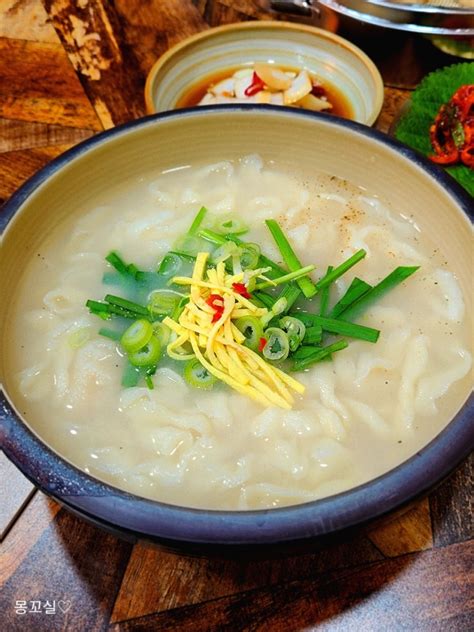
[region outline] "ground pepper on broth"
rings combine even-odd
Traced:
[[[436,435],[458,407],[471,364],[461,291],[443,256],[407,216],[407,209],[391,209],[382,201],[344,181],[321,174],[307,178],[264,165],[256,155],[236,160],[194,167],[171,173],[145,174],[141,182],[124,182],[77,220],[59,228],[41,248],[43,259],[32,262],[18,293],[15,309],[19,317],[16,326],[24,348],[12,353],[17,371],[18,397],[27,420],[47,443],[83,470],[114,485],[146,497],[189,506],[232,509],[261,508],[298,503],[342,491],[383,473],[414,453]],[[215,382],[211,390],[192,390],[172,360],[156,370],[153,390],[144,382],[126,389],[121,386],[123,363],[116,341],[98,335],[98,328],[110,326],[83,308],[87,298],[118,294],[112,265],[103,280],[104,257],[115,248],[125,262],[134,261],[137,270],[152,270],[188,229],[200,205],[206,204],[223,222],[238,209],[238,218],[250,228],[244,240],[258,244],[269,259],[283,265],[278,248],[263,220],[275,219],[300,257],[302,266],[317,264],[315,281],[359,250],[368,252],[353,270],[335,280],[327,307],[333,311],[357,277],[374,286],[396,266],[421,266],[421,270],[370,307],[357,324],[382,332],[376,344],[356,339],[332,358],[294,376],[306,387],[304,397],[297,394],[292,410],[265,407]],[[316,312],[320,307],[320,295],[295,302],[295,310]],[[202,379],[197,366],[189,368],[192,376]]]

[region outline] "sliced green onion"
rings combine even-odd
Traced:
[[[149,321],[142,319],[136,321],[126,329],[121,338],[120,343],[123,348],[128,354],[133,353],[138,351],[147,345],[153,334],[153,326]]]
[[[291,370],[296,371],[302,370],[307,368],[313,364],[321,361],[334,353],[343,349],[347,347],[348,345],[347,341],[341,340],[325,347],[321,348],[314,352],[301,359],[296,360]]]
[[[93,329],[89,326],[77,329],[69,334],[68,338],[68,342],[69,346],[73,349],[78,349],[84,346],[89,340]]]
[[[182,269],[185,264],[188,263],[194,264],[195,260],[194,256],[184,253],[170,251],[165,256],[160,263],[157,272],[166,278],[170,278],[177,275]]]
[[[360,298],[339,314],[339,318],[346,320],[350,318],[352,319],[356,317],[374,302],[390,290],[397,286],[419,269],[419,266],[404,267],[402,266],[397,268]]]
[[[320,299],[320,315],[324,317],[327,313],[329,304],[330,294],[330,282],[321,290]],[[328,266],[326,276],[332,272],[333,268],[332,266]]]
[[[186,362],[184,369],[184,377],[187,383],[192,387],[207,390],[211,390],[218,379],[204,367],[196,357]]]
[[[263,355],[267,360],[278,361],[286,359],[289,353],[289,342],[288,337],[282,329],[275,327],[270,327],[265,331],[264,336],[266,338],[267,342],[263,350]]]
[[[212,256],[212,260],[214,264],[217,264],[228,259],[234,255],[238,255],[240,258],[241,252],[239,247],[233,242],[227,241],[216,249]]]
[[[134,352],[128,354],[129,363],[137,367],[148,367],[157,363],[161,354],[161,346],[157,338],[153,334],[144,347]]]
[[[323,333],[323,328],[319,325],[313,325],[313,326],[306,328],[305,337],[304,335],[303,343],[306,345],[313,345],[321,342]]]
[[[187,234],[182,236],[175,242],[174,246],[174,250],[188,256],[196,256],[200,252],[208,249],[204,241],[197,235]]]
[[[264,327],[275,317],[286,311],[287,307],[287,300],[283,297],[276,300],[269,312],[261,317],[261,321]]]
[[[242,269],[246,270],[250,269],[253,270],[257,268],[261,254],[261,250],[258,244],[253,243],[249,242],[245,242],[240,246],[241,252],[240,256]]]
[[[354,253],[351,257],[328,273],[323,277],[316,283],[316,287],[318,291],[331,284],[362,259],[366,256],[366,252],[363,248]]]
[[[316,266],[312,265],[309,265],[269,281],[262,282],[256,285],[256,289],[264,289],[270,287],[274,287],[281,284],[300,279],[305,276],[310,272],[314,270]]]
[[[132,312],[149,318],[149,314],[147,308],[139,304],[117,296],[109,294],[107,294],[104,299],[108,303],[119,307],[130,312]]]
[[[280,293],[277,298],[285,298],[287,302],[287,306],[285,311],[288,311],[293,305],[300,295],[302,291],[296,283],[289,283]]]
[[[235,320],[234,323],[238,329],[242,332],[246,339],[244,345],[253,350],[257,350],[260,342],[260,338],[263,337],[263,326],[259,318],[252,316],[245,316]]]
[[[140,370],[136,367],[132,365],[127,361],[125,365],[124,370],[122,375],[121,384],[123,387],[128,388],[134,387],[138,384],[141,374]]]
[[[155,290],[148,296],[148,310],[154,317],[171,316],[174,312],[179,302],[183,296],[170,290]]]
[[[372,286],[359,278],[355,277],[347,290],[338,302],[334,306],[328,316],[331,318],[337,318],[341,313],[372,288]]]
[[[98,333],[102,336],[118,342],[120,341],[123,332],[119,332],[115,330],[107,328],[101,328]]]
[[[290,316],[285,316],[279,320],[280,328],[288,335],[290,351],[293,352],[300,346],[305,336],[306,328],[302,321],[294,317]]]
[[[189,301],[190,300],[189,296],[185,296],[180,299],[180,300],[176,306],[171,317],[172,317],[173,320],[177,321],[183,311],[185,306]]]
[[[147,374],[146,376],[145,374],[145,382],[149,390],[153,390],[154,388],[154,384],[151,376]]]
[[[283,232],[281,228],[275,220],[271,219],[265,221],[275,241],[286,264],[292,273],[299,270],[303,267]],[[307,299],[315,294],[317,290],[313,282],[307,276],[303,276],[297,279],[298,284]]]
[[[152,323],[153,331],[154,336],[158,339],[162,348],[168,344],[171,332],[171,330],[164,324],[160,321],[156,321]]]
[[[229,234],[236,235],[240,235],[248,232],[248,228],[243,221],[238,218],[231,216],[227,216],[225,217],[221,217],[217,219],[214,225],[214,228],[216,232],[226,235]]]
[[[341,320],[333,319],[312,314],[305,313],[301,313],[297,315],[306,325],[313,326],[318,325],[325,331],[332,333],[339,334],[375,343],[379,337],[380,331],[376,329]]]
[[[198,231],[204,219],[204,218],[208,211],[206,207],[202,206],[196,215],[188,231],[188,235],[195,235]]]
[[[237,236],[229,234],[224,236],[208,229],[204,229],[198,233],[200,237],[207,241],[216,245],[220,245],[228,241],[232,241],[240,246],[244,243]],[[266,257],[265,255],[261,254],[259,258],[258,265],[260,267],[270,267],[271,271],[267,274],[271,279],[271,275],[281,276],[287,273],[288,271],[284,269],[274,262]]]

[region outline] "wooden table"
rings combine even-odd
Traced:
[[[467,462],[440,488],[403,515],[382,526],[370,525],[357,535],[345,535],[326,549],[287,559],[267,561],[233,561],[186,558],[145,545],[121,541],[71,515],[32,486],[1,454],[0,529],[2,536],[0,565],[0,630],[64,630],[92,632],[110,627],[114,630],[364,630],[462,631],[474,626],[468,598],[472,597],[473,565],[471,489],[474,462]],[[172,44],[207,27],[229,22],[270,17],[252,0],[75,0],[0,0],[0,202],[5,201],[24,180],[62,151],[97,132],[144,114],[143,81],[153,61]],[[385,105],[376,126],[384,132],[410,91],[396,86],[414,86],[431,67],[452,62],[420,38],[409,38],[394,32],[382,35],[360,29],[348,35],[371,54],[381,69],[386,84]],[[28,612],[20,615],[19,602],[24,602]]]

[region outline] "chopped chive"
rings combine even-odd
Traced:
[[[129,362],[127,361],[124,368],[121,381],[121,385],[126,388],[134,387],[138,384],[141,374],[140,369],[134,366]]]
[[[372,286],[361,279],[355,277],[347,290],[338,302],[334,306],[328,316],[331,318],[337,318],[341,313],[372,288]]]
[[[285,312],[288,312],[300,295],[301,291],[300,287],[295,283],[289,283],[281,292],[276,299],[286,298],[287,302],[287,306]]]
[[[310,345],[315,344],[321,342],[322,338],[323,330],[320,325],[314,325],[306,328],[305,335],[303,339],[303,345]]]
[[[277,299],[264,292],[258,291],[254,291],[253,293],[252,291],[252,296],[263,304],[263,306],[269,308],[267,309],[271,309],[275,303]]]
[[[120,274],[129,276],[136,280],[141,280],[145,272],[139,270],[133,263],[129,264],[125,263],[118,253],[112,250],[105,258]]]
[[[202,206],[196,215],[188,231],[189,236],[190,235],[195,235],[199,229],[204,219],[204,218],[208,211],[206,207]]]
[[[379,330],[349,322],[306,313],[307,314],[298,314],[298,318],[300,318],[305,325],[309,324],[310,326],[319,325],[321,326],[323,330],[332,333],[339,334],[375,343],[379,336],[380,332]]]
[[[292,248],[281,228],[275,220],[271,219],[265,221],[275,241],[286,264],[291,272],[298,270],[303,267]],[[317,291],[316,287],[309,277],[304,276],[296,280],[299,286],[307,299],[314,295]]]
[[[317,290],[322,290],[322,289],[336,280],[362,259],[366,256],[366,252],[363,248],[354,253],[351,257],[328,273],[317,282],[316,285]]]
[[[302,344],[292,355],[291,358],[295,360],[300,360],[312,355],[316,352],[321,350],[321,346],[312,344],[313,345],[306,345]]]
[[[339,314],[339,318],[346,320],[350,318],[352,319],[356,317],[376,300],[402,282],[419,269],[419,266],[401,266],[392,271],[389,275],[367,292],[360,298]]]
[[[188,297],[182,297],[175,307],[173,312],[171,316],[173,320],[177,321],[179,318],[184,309],[185,305],[189,302],[190,298]]]
[[[149,312],[147,308],[141,305],[118,296],[107,294],[104,299],[106,302],[132,312],[134,312],[139,315],[149,317]]]
[[[341,340],[315,351],[304,358],[299,359],[295,361],[293,366],[291,370],[296,371],[302,370],[310,366],[315,363],[319,362],[334,353],[347,347],[348,345],[347,340]]]
[[[315,269],[316,266],[312,265],[308,265],[299,269],[272,280],[259,283],[255,286],[257,290],[266,288],[271,287],[299,279]]]
[[[145,382],[149,390],[153,390],[154,388],[154,384],[151,376],[149,375],[145,375]]]
[[[122,332],[118,332],[118,331],[107,328],[100,328],[98,333],[100,335],[115,341],[120,341],[122,334]]]
[[[320,307],[320,315],[324,317],[327,313],[330,296],[330,282],[321,290]],[[332,272],[334,266],[328,266],[326,276]]]
[[[118,306],[103,302],[91,300],[86,301],[86,306],[89,308],[90,312],[104,319],[108,319],[111,315],[121,316],[128,319],[137,319],[137,316],[142,316],[133,311],[131,311]]]

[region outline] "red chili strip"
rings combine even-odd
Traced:
[[[235,292],[245,298],[250,299],[252,298],[251,294],[249,293],[245,284],[241,283],[233,283],[232,286]]]
[[[259,339],[259,343],[258,348],[259,352],[263,352],[264,349],[267,343],[268,342],[266,338],[262,337]]]
[[[223,309],[224,301],[223,297],[220,295],[215,294],[211,294],[206,300],[206,303],[214,309]]]
[[[252,83],[248,86],[244,92],[245,96],[253,96],[265,88],[265,84],[257,74],[256,72],[253,72]]]

